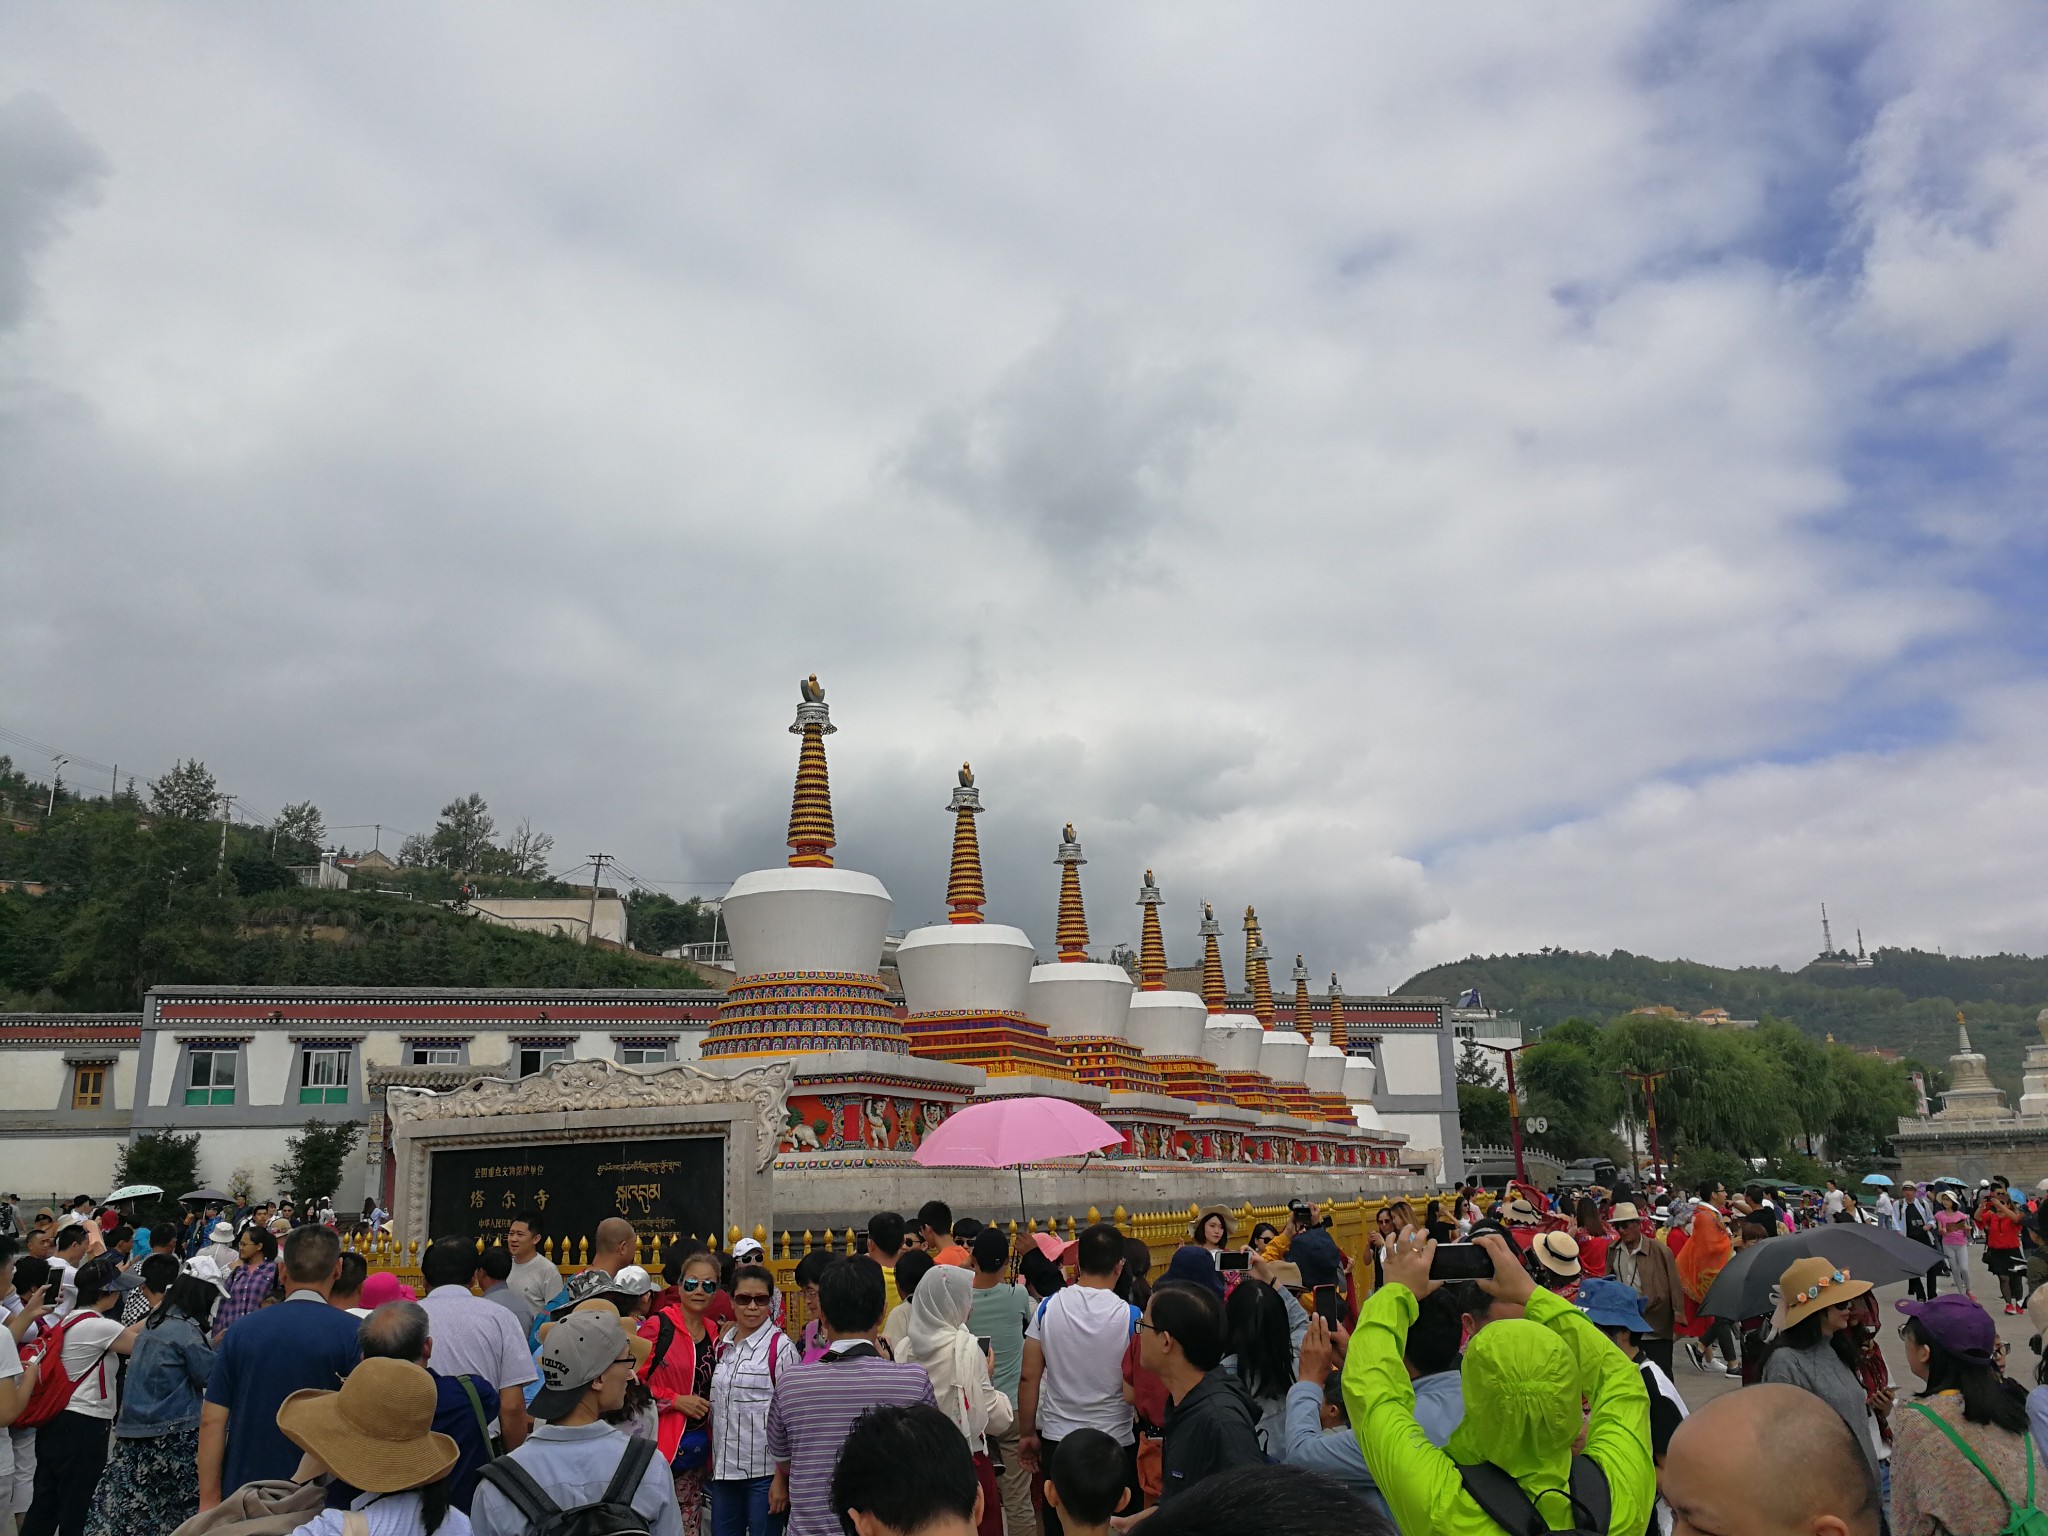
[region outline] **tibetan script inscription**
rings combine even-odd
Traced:
[[[660,1246],[675,1238],[724,1239],[723,1199],[725,1140],[721,1135],[656,1140],[548,1143],[512,1152],[505,1148],[449,1148],[431,1152],[428,1225],[430,1235],[469,1234],[487,1242],[501,1238],[516,1213],[530,1208],[540,1213],[555,1238],[589,1238],[600,1219],[622,1215],[640,1236]]]

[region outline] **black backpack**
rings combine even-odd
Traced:
[[[1460,1464],[1458,1468],[1464,1489],[1486,1515],[1512,1536],[1610,1536],[1611,1491],[1605,1470],[1587,1456],[1573,1456],[1565,1492],[1573,1507],[1573,1525],[1561,1529],[1548,1526],[1532,1498],[1510,1474],[1493,1463]]]
[[[615,1474],[598,1501],[563,1510],[513,1458],[507,1457],[484,1466],[479,1479],[495,1487],[525,1519],[528,1536],[650,1536],[651,1518],[635,1512],[630,1503],[652,1461],[656,1446],[648,1440],[630,1437]]]

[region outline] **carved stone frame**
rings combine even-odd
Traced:
[[[558,1062],[543,1072],[515,1081],[484,1077],[445,1092],[393,1086],[385,1091],[396,1168],[394,1223],[398,1239],[426,1242],[428,1172],[434,1150],[478,1146],[516,1146],[547,1142],[606,1141],[714,1133],[725,1137],[723,1205],[726,1222],[747,1232],[773,1222],[772,1169],[785,1118],[795,1065],[783,1060],[735,1072],[712,1073],[686,1062],[634,1069],[600,1057]]]

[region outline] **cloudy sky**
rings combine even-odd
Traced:
[[[0,726],[144,776],[195,754],[259,812],[310,796],[334,824],[423,829],[457,792],[554,833],[563,867],[598,848],[682,896],[782,855],[799,675],[828,686],[841,862],[884,877],[904,927],[940,916],[953,768],[971,757],[983,785],[992,913],[1050,943],[1058,824],[1078,824],[1097,945],[1134,935],[1140,871],[1157,869],[1176,962],[1190,957],[1199,900],[1260,907],[1273,950],[1366,991],[1443,958],[1551,944],[1795,965],[1818,947],[1818,902],[1873,943],[2048,951],[2048,609],[2048,283],[2048,21],[2032,6],[1199,6],[9,7],[0,35]]]

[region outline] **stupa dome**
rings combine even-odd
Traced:
[[[1120,965],[1082,961],[1035,965],[1029,973],[1025,1013],[1056,1037],[1125,1037],[1133,984],[1127,972]]]
[[[1275,1083],[1304,1084],[1310,1044],[1306,1038],[1288,1028],[1262,1030],[1263,1037],[1258,1047],[1257,1068]]]
[[[1202,1054],[1222,1072],[1255,1072],[1260,1070],[1260,1048],[1266,1032],[1253,1015],[1237,1013],[1211,1014],[1204,1032]]]
[[[729,936],[736,975],[742,979],[762,974],[791,972],[877,974],[893,905],[885,886],[871,874],[832,868],[774,868],[745,873],[733,883],[721,907],[722,924]]]
[[[1027,991],[1035,960],[1035,948],[1023,930],[1005,924],[937,924],[913,930],[897,946],[896,963],[909,1013],[1029,1014]]]
[[[1182,991],[1140,991],[1129,999],[1128,1037],[1150,1056],[1203,1057],[1208,1013],[1200,996]]]
[[[1351,1055],[1345,1061],[1343,1091],[1347,1100],[1355,1106],[1370,1105],[1373,1100],[1376,1086],[1376,1066],[1368,1057]]]
[[[1343,1093],[1347,1075],[1346,1064],[1348,1059],[1344,1053],[1325,1043],[1311,1043],[1308,1051],[1304,1080],[1307,1087],[1313,1092],[1337,1094]]]

